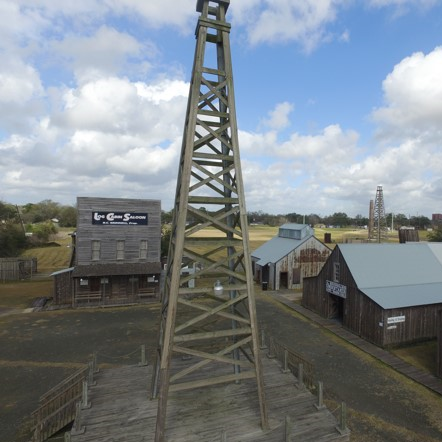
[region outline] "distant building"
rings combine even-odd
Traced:
[[[442,214],[432,214],[432,224],[434,225],[438,225],[442,224]]]
[[[318,276],[305,279],[302,302],[304,306],[327,318],[334,318],[342,322],[343,326],[361,337],[382,347],[396,346],[437,337],[438,311],[442,310],[442,243],[385,244],[340,244],[336,246]]]
[[[329,255],[332,251],[314,236],[314,230],[306,224],[285,224],[280,227],[277,235],[251,253],[253,275],[256,281],[269,290],[292,289],[302,288],[304,277],[317,275]]]
[[[88,305],[102,305],[136,303],[148,299],[157,299],[159,292],[159,281],[161,270],[160,256],[161,238],[161,209],[159,200],[78,197],[77,201],[78,219],[76,232],[73,236],[73,253],[70,268],[54,273],[54,300],[56,304]]]

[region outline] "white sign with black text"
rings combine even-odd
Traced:
[[[399,316],[387,318],[387,324],[394,324],[398,323],[405,322],[405,316],[403,315],[401,316]]]
[[[345,299],[347,297],[346,292],[346,286],[340,284],[333,281],[327,280],[326,281],[326,290],[327,292]]]

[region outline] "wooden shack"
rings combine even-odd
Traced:
[[[270,290],[291,289],[297,289],[302,288],[304,278],[317,275],[330,254],[331,250],[314,236],[314,230],[307,225],[291,223],[282,225],[278,231],[278,235],[267,242],[251,253],[254,280]]]
[[[365,339],[382,347],[396,346],[419,341],[437,338],[437,313],[442,307],[442,243],[409,243],[407,244],[341,244],[336,246],[318,276],[304,279],[302,305],[327,318],[335,318],[342,322],[343,326]]]
[[[161,238],[161,208],[159,200],[78,197],[77,202],[78,217],[76,233],[73,237],[73,256],[71,261],[73,267],[54,273],[54,300],[56,304],[88,305],[100,305],[136,303],[144,300],[157,299],[159,292],[159,281],[161,270],[160,256]]]

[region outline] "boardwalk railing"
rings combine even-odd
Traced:
[[[286,346],[278,342],[272,337],[268,335],[263,327],[261,327],[261,349],[267,349],[267,357],[276,359],[281,362],[284,371],[290,371],[298,379],[298,383],[302,386],[304,386],[311,390],[315,389],[314,368],[313,364],[302,356]]]
[[[98,372],[97,358],[98,354],[94,353],[92,361],[57,385],[40,397],[38,409],[31,414],[32,424],[32,442],[43,442],[67,425],[75,421],[77,425],[74,425],[74,431],[80,432],[79,421],[79,412],[78,408],[87,408],[91,405],[88,400],[88,386],[95,385],[94,374]],[[121,359],[136,353],[140,352],[141,359],[138,365],[143,366],[147,365],[146,351],[145,345],[141,345],[140,348],[126,355],[118,356],[112,359]]]
[[[93,365],[89,364],[77,371],[48,392],[41,396],[39,408],[33,412],[31,416],[33,423],[32,431],[33,433],[32,442],[43,442],[65,426],[74,420],[76,412],[76,404],[81,400],[83,392],[83,381],[87,380],[91,370],[93,370]]]

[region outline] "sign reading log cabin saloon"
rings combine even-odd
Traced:
[[[148,225],[148,213],[118,212],[105,212],[97,211],[92,213],[92,224],[97,225]]]
[[[326,290],[327,292],[345,299],[346,297],[346,286],[340,284],[333,281],[327,280],[326,281]]]

